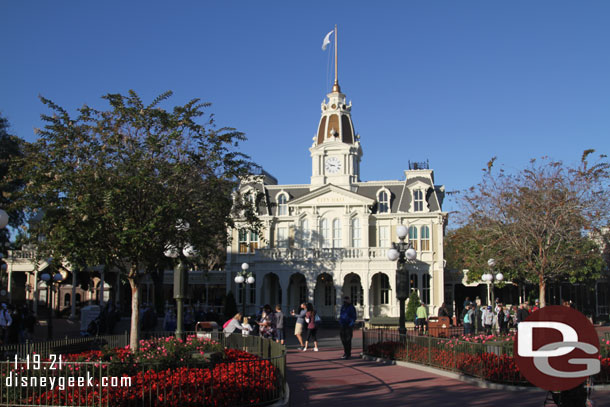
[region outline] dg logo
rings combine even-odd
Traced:
[[[517,365],[523,375],[530,383],[545,390],[556,391],[568,390],[576,387],[586,380],[588,376],[594,375],[600,372],[599,347],[599,338],[592,323],[581,313],[569,307],[557,306],[547,306],[533,313],[523,322],[519,323],[518,330],[514,345],[514,354]]]

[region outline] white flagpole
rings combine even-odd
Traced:
[[[335,43],[335,82],[333,87],[333,91],[335,91],[340,92],[340,90],[338,82],[338,50],[337,46],[338,42],[337,37],[337,25],[335,25],[335,33],[334,37]]]

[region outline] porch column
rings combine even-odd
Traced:
[[[101,272],[100,287],[100,296],[99,303],[102,308],[104,305],[104,295],[105,275],[105,270],[102,270]]]
[[[72,269],[72,278],[71,299],[71,308],[70,317],[68,317],[72,320],[76,318],[76,296],[75,298],[76,292],[76,273],[77,273],[76,269]]]
[[[363,312],[363,319],[368,320],[370,317],[370,286],[371,288],[370,280],[370,276],[368,272],[364,281],[361,281],[363,285],[363,303],[364,301],[363,307],[364,305]]]

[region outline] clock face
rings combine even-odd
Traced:
[[[325,165],[326,172],[332,174],[336,173],[340,170],[341,166],[341,164],[338,158],[334,157],[331,157],[326,160]]]

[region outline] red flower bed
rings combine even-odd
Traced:
[[[508,384],[530,385],[526,379],[521,375],[513,357],[505,354],[501,355],[487,352],[466,352],[456,350],[456,341],[447,341],[442,343],[443,347],[425,346],[413,343],[385,342],[368,345],[366,353],[372,356],[395,360],[401,360],[423,364],[458,372],[481,378],[493,382]],[[601,358],[601,372],[594,377],[594,383],[610,383],[610,357]]]
[[[257,356],[244,351],[233,349],[224,349],[224,357],[222,361],[209,367],[182,366],[177,368],[153,369],[146,355],[134,355],[127,349],[115,349],[103,351],[90,351],[64,356],[65,370],[71,373],[81,373],[87,369],[96,372],[92,387],[65,386],[64,388],[57,387],[35,396],[31,396],[24,400],[33,405],[108,405],[120,407],[133,406],[170,406],[181,407],[206,405],[215,406],[230,406],[260,403],[272,400],[277,396],[281,382],[276,368],[267,360],[262,360]],[[99,366],[103,373],[123,371],[131,372],[131,374],[116,375],[132,380],[129,386],[101,387]],[[167,359],[167,354],[155,346],[150,348]],[[146,364],[133,363],[136,356],[146,360]],[[95,362],[88,365],[73,364],[70,362]],[[199,344],[185,343],[185,346],[194,346],[198,349]],[[171,346],[181,346],[172,342]]]

